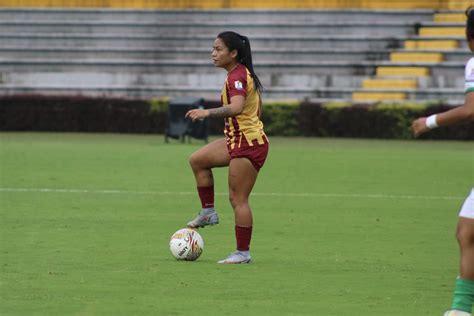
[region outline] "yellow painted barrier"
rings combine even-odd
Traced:
[[[464,37],[465,35],[465,27],[423,27],[419,29],[419,36],[426,37],[436,37],[453,36],[457,36]]]
[[[464,10],[469,7],[469,6],[474,5],[473,1],[469,0],[453,0],[449,1],[446,1],[448,2],[444,5],[447,7],[445,7],[446,9],[455,10]]]
[[[409,79],[367,79],[363,81],[362,88],[367,89],[386,89],[384,90],[391,89],[417,89],[417,80]]]
[[[390,61],[395,62],[431,62],[435,63],[437,62],[441,62],[445,60],[444,55],[441,53],[420,53],[400,52],[390,53]]]
[[[407,77],[411,77],[430,76],[430,69],[426,67],[406,67],[388,66],[385,67],[377,67],[376,72],[376,76],[383,77],[401,77],[399,76]]]
[[[148,9],[182,9],[187,8],[206,9],[229,8],[285,8],[290,9],[319,8],[331,8],[342,9],[349,8],[372,9],[464,9],[469,5],[469,1],[459,0],[393,0],[389,1],[381,0],[301,0],[297,1],[281,0],[176,0],[172,1],[168,0],[0,0],[0,7],[47,7],[82,8],[86,7],[93,8],[125,8]]]
[[[383,101],[400,100],[404,100],[408,99],[406,93],[392,92],[354,92],[352,95],[352,100],[355,101]]]
[[[416,49],[422,50],[426,50],[424,49],[431,50],[429,49],[438,50],[453,50],[458,49],[460,45],[458,41],[456,40],[421,40],[419,41],[409,40],[404,42],[404,48],[407,49],[418,50]]]
[[[433,20],[434,22],[443,23],[457,22],[464,23],[466,22],[466,15],[463,13],[437,13],[436,15],[435,13]]]

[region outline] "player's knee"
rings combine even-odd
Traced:
[[[472,246],[474,246],[474,230],[470,227],[462,225],[459,225],[456,232],[456,237],[458,241],[461,245]]]
[[[229,201],[232,207],[235,209],[236,205],[236,200],[235,195],[231,192],[229,192]]]
[[[192,169],[194,170],[199,169],[200,164],[200,160],[201,160],[199,156],[195,153],[193,153],[189,158],[189,163]]]
[[[240,196],[237,194],[231,191],[229,193],[229,199],[230,203],[234,209],[235,209],[242,206],[247,204],[248,203],[248,199],[246,197]]]

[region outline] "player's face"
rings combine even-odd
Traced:
[[[235,50],[231,52],[230,53],[228,48],[220,38],[217,38],[214,42],[213,46],[212,55],[212,59],[215,66],[225,68],[235,62],[236,52]]]

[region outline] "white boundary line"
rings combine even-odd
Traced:
[[[437,196],[415,195],[376,194],[355,194],[333,193],[292,193],[284,192],[280,193],[274,192],[267,193],[259,192],[254,192],[252,196],[264,196],[287,197],[293,197],[297,198],[301,197],[342,198],[360,198],[383,199],[410,199],[433,200],[456,200],[463,199],[466,197],[458,196]],[[124,194],[147,195],[169,195],[173,196],[186,195],[196,195],[196,192],[162,191],[138,191],[116,190],[100,190],[78,189],[65,189],[43,188],[0,188],[0,192],[28,192],[51,193],[74,193],[97,194]],[[216,192],[215,195],[228,195],[228,193]]]

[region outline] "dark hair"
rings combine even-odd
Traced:
[[[466,27],[467,31],[467,37],[468,41],[473,40],[474,40],[474,7],[472,6],[471,6],[466,9],[465,13],[467,17]]]
[[[260,81],[253,68],[252,56],[251,51],[250,42],[248,38],[235,32],[230,31],[226,31],[219,34],[217,37],[221,39],[229,50],[230,51],[237,50],[237,61],[242,64],[246,66],[250,73],[254,81],[255,88],[259,93],[263,91],[263,87]]]

